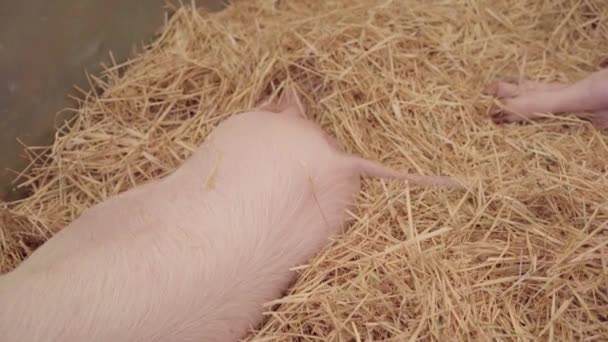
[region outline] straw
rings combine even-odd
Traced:
[[[216,125],[231,114],[252,108],[289,79],[303,97],[307,117],[321,124],[347,151],[423,175],[451,175],[475,180],[468,193],[428,187],[407,187],[403,182],[365,179],[351,226],[298,271],[298,278],[285,297],[268,304],[268,320],[248,339],[259,341],[445,341],[608,340],[608,136],[574,115],[563,115],[524,125],[495,126],[487,116],[494,101],[481,93],[486,85],[499,78],[518,78],[521,69],[526,78],[544,81],[572,81],[585,76],[605,61],[608,38],[608,5],[605,0],[407,1],[325,0],[295,1],[251,0],[239,2],[216,14],[182,7],[171,17],[154,43],[126,64],[109,66],[103,75],[91,76],[95,91],[83,95],[75,117],[59,129],[54,145],[48,149],[32,148],[27,153],[33,164],[20,176],[19,184],[31,194],[26,200],[4,204],[0,222],[1,271],[11,270],[35,248],[92,205],[143,182],[169,174],[186,159]]]

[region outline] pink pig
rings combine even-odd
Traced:
[[[498,124],[503,123],[518,122],[537,119],[541,117],[540,113],[549,113],[556,114],[570,112],[578,113],[585,112],[591,112],[591,122],[598,127],[608,128],[608,69],[604,69],[594,73],[583,79],[573,83],[548,83],[525,81],[518,85],[513,82],[503,81],[494,82],[487,87],[485,93],[500,98],[504,108],[496,111],[491,114],[493,121]]]
[[[347,209],[352,206],[360,187],[360,175],[395,178],[421,184],[458,185],[448,177],[414,176],[389,169],[377,163],[340,152],[336,144],[318,126],[304,118],[304,110],[295,92],[291,89],[284,92],[278,102],[270,101],[255,111],[232,116],[217,127],[203,145],[179,168],[170,176],[131,189],[89,209],[38,249],[15,270],[0,277],[0,341],[85,341],[96,342],[173,341],[236,341],[263,321],[263,304],[281,297],[295,277],[290,268],[303,264],[326,244],[330,236],[340,232],[348,220]]]

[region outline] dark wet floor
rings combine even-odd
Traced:
[[[108,60],[110,50],[119,62],[126,59],[134,47],[149,40],[163,23],[165,0],[21,0],[17,1],[0,1],[0,199],[13,199],[23,195],[11,185],[15,174],[5,169],[22,170],[26,165],[22,148],[17,139],[28,145],[49,145],[54,137],[56,112],[73,104],[66,95],[76,93],[75,86],[88,90],[85,70],[96,74],[100,69],[99,64]],[[222,9],[223,0],[196,0],[197,4],[213,10]]]

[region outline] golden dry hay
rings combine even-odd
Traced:
[[[309,116],[334,135],[347,150],[425,175],[447,174],[474,180],[469,192],[409,187],[397,182],[367,179],[355,214],[356,222],[305,267],[286,297],[268,305],[269,319],[251,339],[259,341],[342,341],[565,340],[608,341],[608,135],[569,115],[524,126],[495,127],[486,116],[493,101],[480,93],[486,84],[498,77],[518,77],[521,69],[529,79],[574,81],[597,69],[608,55],[608,3],[604,0],[517,0],[389,1],[346,0],[242,1],[217,14],[179,9],[150,48],[123,65],[111,67],[104,76],[94,79],[98,92],[87,95],[75,118],[58,132],[56,141],[47,155],[44,149],[29,149],[32,166],[23,173],[23,184],[33,195],[21,202],[4,205],[0,234],[3,272],[13,268],[30,251],[88,207],[141,182],[166,175],[184,160],[216,124],[232,113],[249,109],[289,77],[304,97]]]

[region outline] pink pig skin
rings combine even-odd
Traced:
[[[603,69],[590,74],[584,78],[572,83],[538,82],[525,80],[519,84],[514,82],[504,81],[496,81],[487,86],[483,93],[494,96],[501,100],[503,108],[493,111],[490,115],[493,121],[499,124],[537,120],[542,117],[541,113],[557,114],[571,112],[581,117],[580,112],[590,112],[589,121],[599,128],[608,128],[608,69]]]
[[[348,220],[346,213],[360,190],[360,175],[401,178],[419,184],[457,185],[449,178],[412,176],[388,169],[379,164],[339,152],[337,143],[324,134],[320,128],[303,117],[303,108],[295,92],[290,89],[276,102],[270,101],[255,111],[232,116],[217,127],[206,142],[179,168],[166,178],[139,186],[90,208],[38,249],[16,269],[0,278],[0,341],[30,342],[51,341],[129,342],[138,341],[236,341],[263,321],[263,304],[281,297],[295,277],[290,268],[304,263],[327,244],[329,237],[341,231]]]

